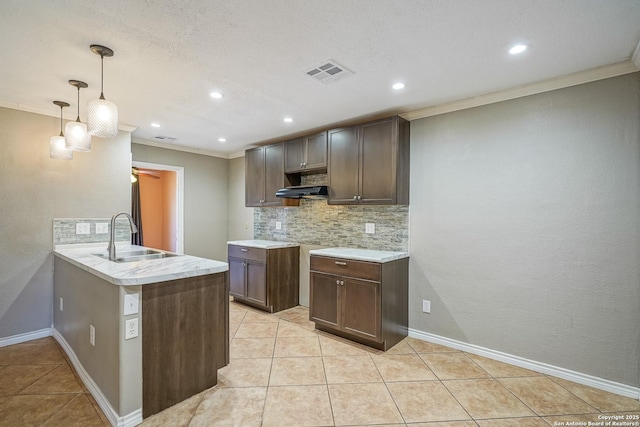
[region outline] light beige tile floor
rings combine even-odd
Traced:
[[[385,353],[314,329],[306,308],[298,307],[271,315],[231,302],[230,311],[230,364],[219,371],[218,385],[143,421],[142,427],[255,426],[379,426],[444,427],[523,427],[556,426],[573,422],[597,422],[602,414],[640,414],[640,402],[634,400],[439,345],[408,338]],[[58,346],[51,338],[0,348],[0,426],[44,425],[61,426],[104,426],[108,423],[91,397],[77,379]]]
[[[110,425],[95,401],[76,375],[63,352],[53,338],[44,338],[28,342],[0,348],[0,427],[27,426],[104,427]]]

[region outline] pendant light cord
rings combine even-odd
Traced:
[[[103,71],[104,63],[104,56],[101,52],[101,92],[100,99],[104,100],[105,99],[103,93],[103,88],[104,70]]]
[[[60,105],[60,111],[61,109],[60,118],[60,135],[58,136],[64,137],[62,124],[63,120],[63,107],[64,106]]]
[[[77,89],[77,117],[76,122],[80,122],[79,113],[79,98],[80,86],[78,86]]]

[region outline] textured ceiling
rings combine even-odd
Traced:
[[[99,96],[100,58],[89,50],[89,44],[103,44],[115,50],[115,57],[105,59],[105,97],[119,106],[120,123],[136,127],[134,138],[152,140],[155,135],[177,138],[175,145],[222,153],[239,151],[254,143],[375,114],[409,111],[629,60],[640,41],[640,0],[321,0],[234,0],[230,1],[126,0],[3,0],[0,6],[0,105],[56,115],[55,99],[72,103],[65,116],[75,119],[76,91],[66,81],[74,78],[90,84],[81,94],[80,118],[86,122],[86,102]],[[329,58],[337,61],[355,74],[326,86],[303,72]],[[517,42],[526,42],[530,48],[521,56],[509,56],[506,49]],[[225,94],[222,100],[213,100],[208,94],[215,89]],[[405,81],[406,89],[393,92],[391,83]],[[289,114],[295,122],[287,124],[282,119]],[[153,121],[162,125],[157,129],[150,126]]]

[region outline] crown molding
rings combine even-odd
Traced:
[[[640,66],[635,62],[640,61],[639,44],[633,59],[626,61],[554,78],[524,85],[509,89],[489,93],[473,97],[428,107],[401,114],[399,115],[407,120],[414,120],[476,107],[550,91],[622,75],[640,71]]]
[[[6,100],[0,99],[0,107],[6,108],[53,117],[60,119],[60,112],[59,108],[55,110],[18,103]],[[132,133],[137,129],[137,126],[133,126],[125,124],[119,123],[118,128],[120,130]],[[76,119],[76,110],[72,109],[73,113],[71,114],[63,114],[63,119],[71,121]]]
[[[149,146],[177,151],[185,152],[189,153],[202,155],[226,159],[230,158],[229,154],[217,152],[215,151],[196,148],[195,147],[181,146],[175,144],[171,144],[137,138],[132,138],[131,143]]]

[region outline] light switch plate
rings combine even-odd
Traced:
[[[365,233],[370,234],[375,234],[375,223],[366,223],[365,226]]]
[[[90,340],[89,340],[91,345],[94,346],[95,346],[95,327],[92,325],[90,325]]]
[[[96,234],[107,234],[109,231],[109,224],[107,223],[96,223]]]
[[[139,293],[133,294],[124,294],[124,304],[123,315],[128,315],[137,314],[139,311]]]
[[[90,224],[88,223],[76,223],[76,234],[90,234]]]

